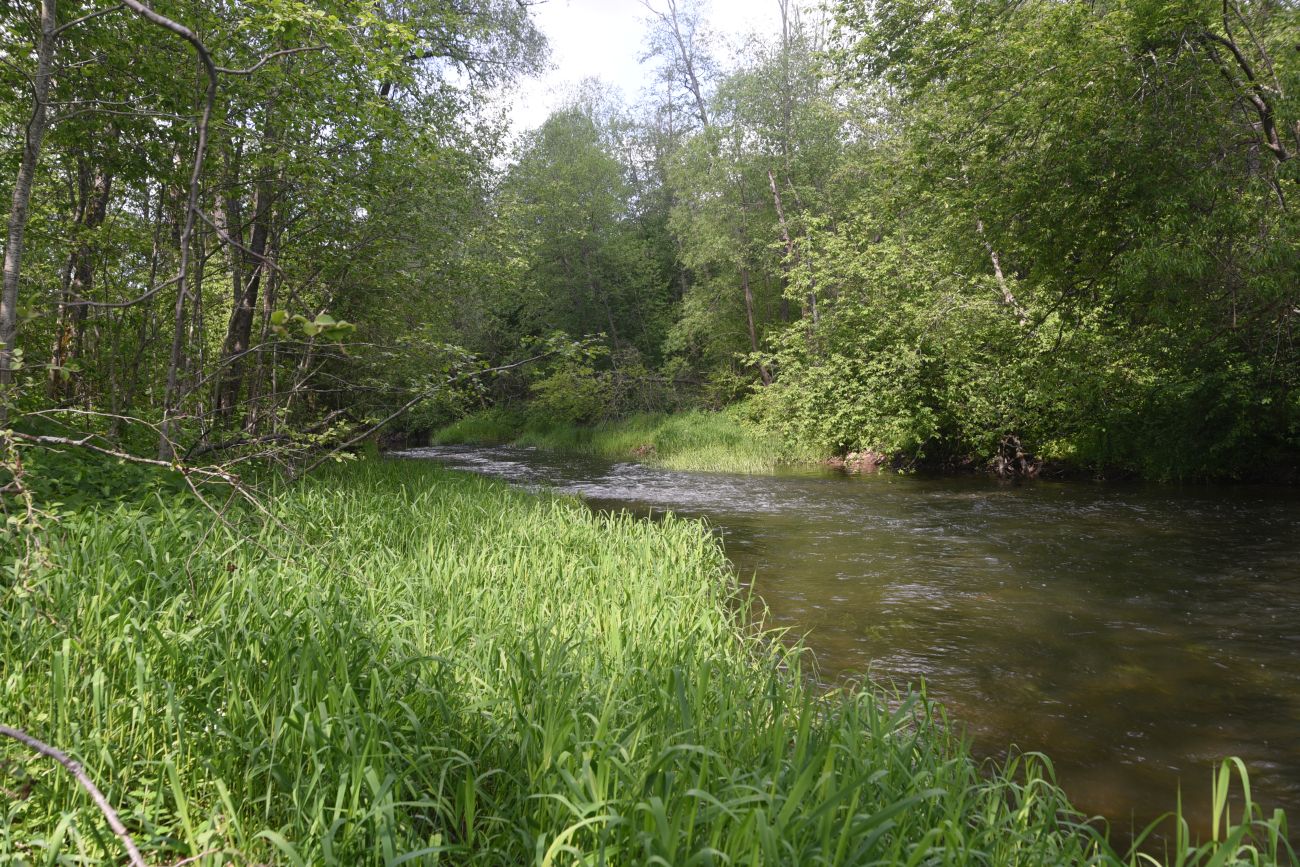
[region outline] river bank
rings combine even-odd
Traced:
[[[516,445],[619,460],[633,460],[674,470],[711,470],[741,473],[768,473],[781,466],[797,465],[814,466],[830,458],[808,449],[793,449],[775,435],[746,419],[740,407],[717,412],[690,411],[673,414],[642,414],[586,426],[547,421],[510,408],[494,408],[473,414],[432,433],[428,439],[431,445]]]
[[[791,443],[755,419],[753,408],[742,402],[720,411],[689,410],[676,413],[645,413],[588,425],[558,422],[537,417],[522,407],[501,406],[482,410],[428,433],[402,438],[391,445],[398,447],[421,445],[515,445],[616,460],[628,460],[673,470],[727,472],[753,474],[770,473],[784,467],[824,467],[850,474],[917,473],[944,477],[985,476],[1009,480],[1188,482],[1193,483],[1295,485],[1298,476],[1289,466],[1260,467],[1258,475],[1227,477],[1212,474],[1187,478],[1159,474],[1144,476],[1134,465],[1093,465],[1058,450],[1040,456],[1014,436],[1003,436],[993,452],[983,457],[963,453],[925,456],[860,449],[846,451]]]
[[[0,608],[0,717],[73,754],[102,788],[151,862],[348,864],[919,863],[1122,863],[1073,813],[1036,758],[980,765],[921,695],[883,695],[868,687],[814,693],[799,675],[801,653],[753,633],[737,615],[735,578],[714,538],[697,522],[596,515],[572,499],[533,494],[413,461],[363,461],[275,493],[273,525],[232,514],[238,528],[216,526],[201,508],[163,501],[67,516],[49,536],[41,559],[5,583]],[[95,809],[67,776],[7,744],[0,753],[5,788],[27,793],[4,803],[0,856],[18,864],[72,852],[87,862],[116,858],[119,850]],[[1249,863],[1275,863],[1280,846],[1261,825],[1234,831],[1227,848]],[[1186,863],[1208,863],[1213,845]],[[1265,854],[1240,850],[1249,837]]]
[[[823,467],[851,474],[918,471],[947,476],[987,475],[1005,479],[1094,479],[1109,475],[1061,460],[1047,462],[1026,451],[1015,437],[1005,438],[995,456],[983,461],[968,457],[919,462],[915,456],[886,454],[868,449],[843,452],[792,444],[752,419],[744,403],[716,412],[693,410],[675,413],[645,413],[584,426],[542,419],[522,408],[494,407],[471,414],[413,441],[404,439],[397,445],[512,445],[615,460],[628,460],[673,470],[729,472],[751,474],[770,473],[784,467]],[[1110,477],[1133,478],[1132,472],[1113,471]]]

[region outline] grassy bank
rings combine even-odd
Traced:
[[[373,461],[346,467],[279,496],[273,507],[284,528],[260,530],[254,544],[212,524],[210,515],[171,500],[66,518],[53,532],[41,562],[0,578],[0,718],[74,754],[117,807],[152,865],[203,854],[197,864],[691,864],[1120,864],[1089,831],[1071,825],[1066,801],[1033,760],[981,769],[916,695],[888,703],[870,690],[817,695],[800,681],[798,654],[743,630],[731,574],[711,535],[696,523],[594,516],[573,501],[534,496],[418,463]],[[121,848],[87,798],[60,769],[2,741],[0,752],[0,864],[119,863]],[[1267,827],[1237,832],[1269,849]],[[1276,856],[1242,850],[1244,863],[1272,863]]]
[[[713,413],[696,411],[673,414],[641,414],[624,419],[587,426],[548,423],[508,409],[492,409],[467,417],[432,434],[433,444],[513,444],[589,454],[616,460],[635,459],[676,470],[712,470],[747,473],[769,472],[784,463],[815,463],[819,455],[792,453],[777,436],[745,420],[736,409]]]

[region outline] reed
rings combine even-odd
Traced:
[[[713,537],[700,523],[592,514],[574,500],[528,494],[417,462],[363,461],[278,493],[273,508],[282,527],[249,527],[250,541],[183,501],[163,498],[65,517],[50,533],[43,559],[0,578],[0,719],[58,746],[82,762],[151,863],[338,865],[469,864],[602,865],[1122,864],[1099,832],[1071,810],[1043,758],[1025,754],[997,767],[975,763],[940,711],[920,693],[883,694],[870,687],[823,693],[805,685],[802,652],[767,639],[740,619],[736,583]],[[121,861],[122,847],[73,779],[12,743],[0,747],[0,864],[95,864]],[[1226,816],[1218,844],[1178,839],[1177,864],[1273,863],[1288,855],[1284,817]]]

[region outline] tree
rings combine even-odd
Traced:
[[[1162,475],[1249,474],[1294,452],[1296,361],[1289,325],[1295,259],[1284,251],[1295,227],[1287,201],[1289,162],[1277,151],[1290,69],[1270,47],[1295,24],[1293,14],[1260,5],[1118,3],[1099,7],[1037,3],[1008,8],[979,1],[943,5],[839,3],[838,76],[875,100],[875,134],[851,170],[864,181],[834,230],[828,223],[812,241],[825,255],[802,268],[801,280],[837,287],[844,297],[822,312],[822,339],[816,348],[791,332],[780,359],[790,399],[805,402],[797,415],[834,444],[925,452],[933,456],[992,455],[1013,439],[1050,456]],[[1245,67],[1231,51],[1229,31],[1256,34]],[[1262,109],[1256,70],[1271,67],[1277,81]],[[850,353],[837,364],[818,356],[826,351]],[[860,391],[844,394],[845,375]]]
[[[492,89],[539,62],[543,45],[525,6],[508,0],[461,9],[438,4],[397,3],[359,10],[348,3],[151,6],[134,0],[115,6],[55,5],[44,5],[44,20],[25,27],[15,6],[0,32],[7,57],[32,58],[28,74],[39,87],[15,185],[0,323],[6,335],[0,378],[14,380],[10,353],[29,346],[25,384],[40,372],[49,375],[48,394],[6,386],[3,401],[25,419],[58,407],[105,419],[107,435],[132,437],[154,424],[159,456],[209,451],[225,442],[258,441],[314,426],[349,402],[316,381],[326,374],[343,383],[367,370],[366,347],[346,355],[337,344],[352,328],[337,314],[380,307],[400,292],[381,257],[442,235],[462,215],[480,209],[499,131],[482,113]],[[383,190],[424,189],[447,207],[411,209],[408,197],[384,202],[364,186],[382,175]],[[387,237],[375,237],[376,226],[395,223],[397,213],[421,221]],[[371,333],[373,351],[417,329],[406,321],[396,333]],[[26,86],[19,69],[7,66],[3,86],[16,93]],[[49,365],[31,365],[31,346],[49,347]],[[39,233],[23,237],[29,214],[40,214]],[[449,265],[441,261],[413,278],[423,280]]]
[[[13,186],[12,201],[8,220],[2,279],[0,283],[0,425],[8,419],[14,370],[20,358],[17,347],[19,285],[27,224],[34,181],[49,118],[49,105],[55,46],[58,36],[56,0],[42,0],[39,13],[38,32],[35,41],[36,65],[31,79],[32,109],[24,129],[22,153],[17,176]]]

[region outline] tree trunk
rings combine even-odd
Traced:
[[[78,240],[69,262],[70,277],[58,316],[58,329],[51,360],[50,387],[52,397],[57,401],[71,397],[71,376],[61,369],[81,355],[82,335],[89,307],[72,302],[88,300],[93,291],[97,245],[87,238],[104,223],[110,198],[113,178],[111,173],[85,157],[78,160],[79,188],[81,203],[78,216]]]
[[[274,265],[279,259],[279,233],[273,233],[268,245],[268,264],[266,280],[266,290],[262,295],[262,313],[259,343],[268,348],[257,355],[253,376],[248,387],[248,410],[245,414],[244,429],[250,434],[256,434],[265,416],[270,416],[274,425],[274,378],[275,348],[270,345],[271,333],[271,317],[277,301],[279,287],[282,277]],[[270,394],[263,407],[263,395],[268,375],[268,370],[272,370]]]
[[[56,32],[57,0],[41,0],[40,21],[40,34],[37,46],[37,67],[33,82],[33,111],[27,127],[20,165],[13,192],[4,257],[3,278],[0,288],[0,423],[8,420],[8,405],[13,379],[14,350],[18,331],[17,302],[25,233],[36,170],[48,121],[48,105]]]
[[[122,362],[122,388],[112,395],[114,416],[110,421],[109,436],[115,441],[121,440],[121,416],[131,413],[141,381],[141,374],[146,348],[158,338],[157,307],[151,303],[139,312],[140,318],[136,335],[135,350],[131,358]],[[161,261],[163,228],[166,221],[165,208],[167,198],[164,186],[160,183],[157,192],[153,197],[153,233],[146,290],[151,293],[156,288]],[[143,212],[151,212],[147,186]]]
[[[618,332],[609,302],[606,294],[597,280],[591,266],[589,250],[585,246],[582,250],[582,259],[588,287],[593,296],[601,305],[605,313],[609,329],[609,337],[611,348],[617,349],[620,341]]]
[[[255,185],[251,236],[245,249],[232,251],[232,260],[242,260],[243,267],[235,269],[242,284],[236,283],[231,315],[223,347],[222,363],[226,368],[218,386],[214,408],[219,421],[232,422],[237,416],[247,367],[246,356],[251,346],[252,329],[263,277],[268,266],[266,254],[273,214],[273,183],[263,170]],[[269,146],[274,140],[274,133],[270,127],[270,119],[275,107],[268,104],[264,140]],[[233,237],[242,248],[242,227],[232,224]],[[237,200],[234,204],[234,216],[238,215]],[[232,198],[238,197],[237,189]]]
[[[695,33],[691,33],[689,38],[683,34],[680,23],[680,18],[675,0],[669,0],[669,15],[673,36],[679,51],[687,86],[695,102],[697,114],[702,126],[706,129],[710,127],[710,119],[705,98],[703,94],[703,88],[697,73],[693,48]]]
[[[1006,279],[1002,268],[999,254],[987,237],[982,220],[977,218],[976,225],[978,233],[989,257],[994,271],[994,275],[1004,304],[1014,311],[1021,326],[1024,327],[1028,325],[1028,313],[1017,301]]]
[[[203,68],[207,82],[196,132],[196,143],[186,202],[185,219],[179,242],[179,259],[176,278],[177,290],[171,350],[168,365],[161,423],[159,427],[158,459],[170,461],[174,458],[173,417],[180,401],[180,369],[185,356],[184,350],[186,301],[189,294],[187,284],[191,240],[199,211],[200,187],[208,143],[210,121],[214,110],[218,86],[218,71],[207,48],[195,33],[188,28],[158,13],[138,0],[122,0],[122,4],[149,22],[182,38],[193,47]]]
[[[748,332],[752,351],[757,355],[759,348],[755,322],[753,293],[751,288],[749,271],[748,267],[741,265],[740,274],[745,303]],[[757,362],[756,366],[764,386],[772,385],[772,378],[766,367],[761,362]]]
[[[787,291],[791,284],[790,274],[795,262],[795,249],[789,232],[777,183],[773,172],[769,168],[768,175],[781,234],[786,252],[786,256],[782,266]],[[815,289],[810,289],[806,297],[806,308],[805,313],[811,313],[811,317],[814,328],[818,326],[820,321],[816,294]]]
[[[665,29],[661,32],[673,41],[671,52],[673,54],[671,76],[680,75],[680,83],[687,89],[695,106],[696,116],[704,130],[710,128],[711,122],[703,87],[697,67],[696,43],[698,36],[698,14],[687,13],[685,24],[687,29],[683,31],[683,17],[678,8],[676,0],[667,0],[667,12],[660,12],[652,0],[641,0],[643,6],[660,21]],[[672,117],[671,83],[669,87],[670,137],[672,137],[671,121]]]
[[[741,253],[739,266],[741,283],[745,307],[749,338],[752,352],[758,354],[759,348],[756,324],[755,307],[748,265],[748,251],[750,243],[746,216],[750,209],[742,178],[737,174],[735,184],[740,204],[740,221],[736,228],[736,238],[737,248]],[[772,384],[772,378],[765,365],[757,362],[756,366],[764,386]]]

